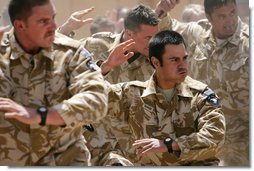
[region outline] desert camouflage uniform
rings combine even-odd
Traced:
[[[224,141],[225,127],[225,120],[218,103],[217,105],[208,99],[213,94],[213,100],[219,101],[214,93],[206,94],[205,96],[207,85],[204,84],[189,77],[186,77],[185,81],[178,85],[172,98],[171,102],[168,103],[165,98],[161,93],[156,93],[156,87],[155,78],[153,75],[151,79],[145,82],[135,81],[111,85],[109,91],[109,113],[112,118],[116,118],[119,120],[123,120],[129,124],[132,133],[132,137],[131,141],[146,138],[156,138],[162,140],[168,137],[173,138],[178,144],[181,150],[180,158],[177,158],[174,154],[164,153],[148,153],[144,158],[137,158],[134,152],[132,156],[136,161],[135,165],[142,165],[146,166],[153,165],[161,166],[170,165],[218,165],[218,160],[215,156],[217,147],[222,145]]]
[[[130,142],[129,144],[130,132],[127,124],[123,122],[117,122],[111,123],[110,118],[107,116],[97,124],[93,124],[94,130],[95,131],[91,132],[86,130],[84,134],[87,140],[88,144],[88,148],[90,149],[92,158],[91,160],[94,165],[106,165],[111,164],[119,162],[124,165],[133,165],[129,162],[120,157],[125,154],[129,154],[125,152],[132,148],[132,144]],[[144,55],[136,54],[133,61],[126,62],[120,66],[115,68],[109,73],[104,78],[111,83],[127,82],[133,80],[139,80],[143,81],[149,79],[153,71],[153,69],[148,60]],[[104,61],[105,61],[110,53],[117,45],[121,43],[122,34],[116,34],[108,33],[104,32],[95,34],[84,41],[84,45],[88,50],[94,54],[94,60],[100,65]],[[133,159],[126,156],[130,161]],[[111,129],[113,123],[114,125],[113,129]],[[116,137],[119,144],[116,143]]]
[[[56,38],[51,48],[43,49],[37,54],[32,56],[23,51],[16,41],[13,31],[4,35],[0,48],[0,96],[9,98],[27,107],[37,108],[42,105],[52,107],[60,113],[67,126],[41,126],[38,124],[26,125],[14,119],[5,120],[2,111],[0,121],[0,165],[18,166],[27,165],[72,165],[79,166],[90,165],[90,154],[85,144],[83,133],[82,125],[88,122],[95,122],[105,116],[107,109],[107,96],[106,87],[100,69],[95,71],[96,64],[88,63],[89,59],[86,51],[78,41],[72,40],[60,34],[56,34]]]
[[[212,25],[206,20],[201,20],[195,23],[184,24],[170,18],[163,18],[160,28],[164,30],[167,29],[171,29],[180,32],[185,38],[190,58],[189,70],[192,77],[196,79],[204,82],[210,86],[222,100],[222,109],[226,119],[226,129],[227,127],[225,144],[220,152],[219,156],[222,161],[221,165],[232,166],[245,166],[250,165],[249,160],[249,81],[249,26],[242,22],[239,17],[238,22],[238,26],[236,32],[223,43],[218,45],[212,31]]]

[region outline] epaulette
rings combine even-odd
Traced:
[[[203,91],[203,92],[202,94],[208,98],[206,99],[208,103],[212,105],[212,106],[218,108],[216,107],[220,107],[220,101],[216,95],[215,94],[213,90],[208,87]]]
[[[146,82],[138,81],[130,81],[128,85],[131,86],[141,87],[146,88],[147,86],[147,80]]]
[[[206,89],[207,85],[208,84],[205,84],[200,81],[193,79],[189,76],[187,76],[184,81],[184,84],[185,82],[188,86],[189,87],[191,88],[199,91],[202,92]]]
[[[64,46],[66,46],[77,49],[81,46],[81,42],[77,40],[75,40],[71,38],[60,33],[56,32],[55,35],[55,37],[54,44]]]
[[[84,48],[82,48],[80,52],[80,55],[86,59],[86,65],[89,70],[93,71],[97,71],[99,68],[92,59],[93,54],[92,54],[87,50]]]
[[[241,30],[245,36],[249,38],[249,26],[247,24],[243,23],[243,29]]]
[[[94,34],[90,37],[97,38],[111,38],[115,37],[115,34],[114,34],[110,32],[99,32]]]

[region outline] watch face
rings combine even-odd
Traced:
[[[40,107],[39,110],[41,112],[47,112],[47,108],[45,107]]]
[[[166,137],[165,142],[169,142],[173,139],[170,138],[167,138]]]
[[[48,112],[48,108],[47,108],[43,106],[42,106],[38,108],[38,112],[41,113],[47,113]]]

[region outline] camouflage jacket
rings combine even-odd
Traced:
[[[227,131],[225,145],[222,154],[229,165],[249,165],[249,88],[249,58],[250,54],[249,47],[249,26],[242,22],[240,18],[238,20],[238,25],[235,33],[230,37],[225,40],[222,44],[218,44],[212,30],[212,25],[206,20],[201,20],[197,23],[193,22],[188,24],[180,22],[168,16],[163,19],[160,24],[161,30],[170,29],[177,31],[182,34],[186,42],[188,52],[190,57],[189,68],[190,74],[193,78],[201,81],[209,85],[222,100],[222,110],[225,115],[227,126]]]
[[[97,165],[101,166],[110,165],[114,164],[119,163],[126,166],[131,166],[132,157],[125,159],[121,156],[126,156],[127,152],[126,151],[132,146],[128,142],[129,137],[131,136],[128,125],[123,122],[117,124],[122,126],[116,130],[112,130],[111,127],[112,124],[110,119],[107,115],[104,119],[93,125],[93,131],[85,130],[84,136],[86,137],[88,146],[91,151],[91,160],[93,165]],[[139,80],[143,81],[149,79],[153,71],[153,69],[148,60],[145,56],[137,54],[132,61],[126,62],[120,66],[115,68],[109,73],[104,78],[111,83],[116,83],[129,81],[134,80]],[[106,60],[111,51],[119,44],[121,43],[122,34],[114,34],[105,32],[95,34],[91,37],[88,38],[83,41],[85,48],[89,50],[93,55],[94,60],[100,65],[104,60]]]
[[[29,165],[90,165],[90,154],[85,144],[84,138],[82,134],[83,130],[81,126],[88,122],[95,122],[102,118],[106,114],[108,102],[104,80],[99,70],[95,72],[88,53],[81,45],[81,43],[59,34],[57,34],[54,43],[51,48],[43,49],[37,54],[32,56],[23,51],[16,41],[12,30],[4,35],[0,49],[0,96],[9,98],[27,107],[36,108],[42,105],[52,107],[59,112],[67,125],[63,127],[57,126],[42,126],[35,124],[27,125],[13,119],[5,120],[1,111],[0,128],[0,165],[12,165],[16,166]]]
[[[174,154],[164,153],[151,153],[141,158],[137,158],[134,148],[132,150],[132,154],[128,154],[135,160],[135,165],[142,165],[146,166],[151,165],[163,166],[170,165],[214,165],[218,164],[218,160],[215,156],[217,148],[223,144],[225,131],[225,120],[220,108],[211,101],[206,92],[207,85],[187,77],[181,84],[177,85],[175,93],[170,103],[167,102],[164,96],[160,93],[156,93],[156,86],[153,75],[151,79],[145,82],[136,81],[111,85],[109,89],[109,108],[108,113],[118,124],[120,121],[128,123],[130,127],[132,135],[130,140],[132,144],[136,140],[146,138],[156,138],[162,140],[168,137],[173,138],[177,143],[182,151],[179,159]],[[118,125],[113,125],[113,129],[118,129]],[[215,100],[218,100],[217,96],[213,93]]]

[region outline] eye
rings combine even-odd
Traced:
[[[50,21],[46,19],[42,19],[38,21],[40,22],[38,23],[44,24],[42,25],[47,25],[49,22]]]
[[[178,62],[180,60],[177,58],[170,58],[170,61],[174,62]]]

